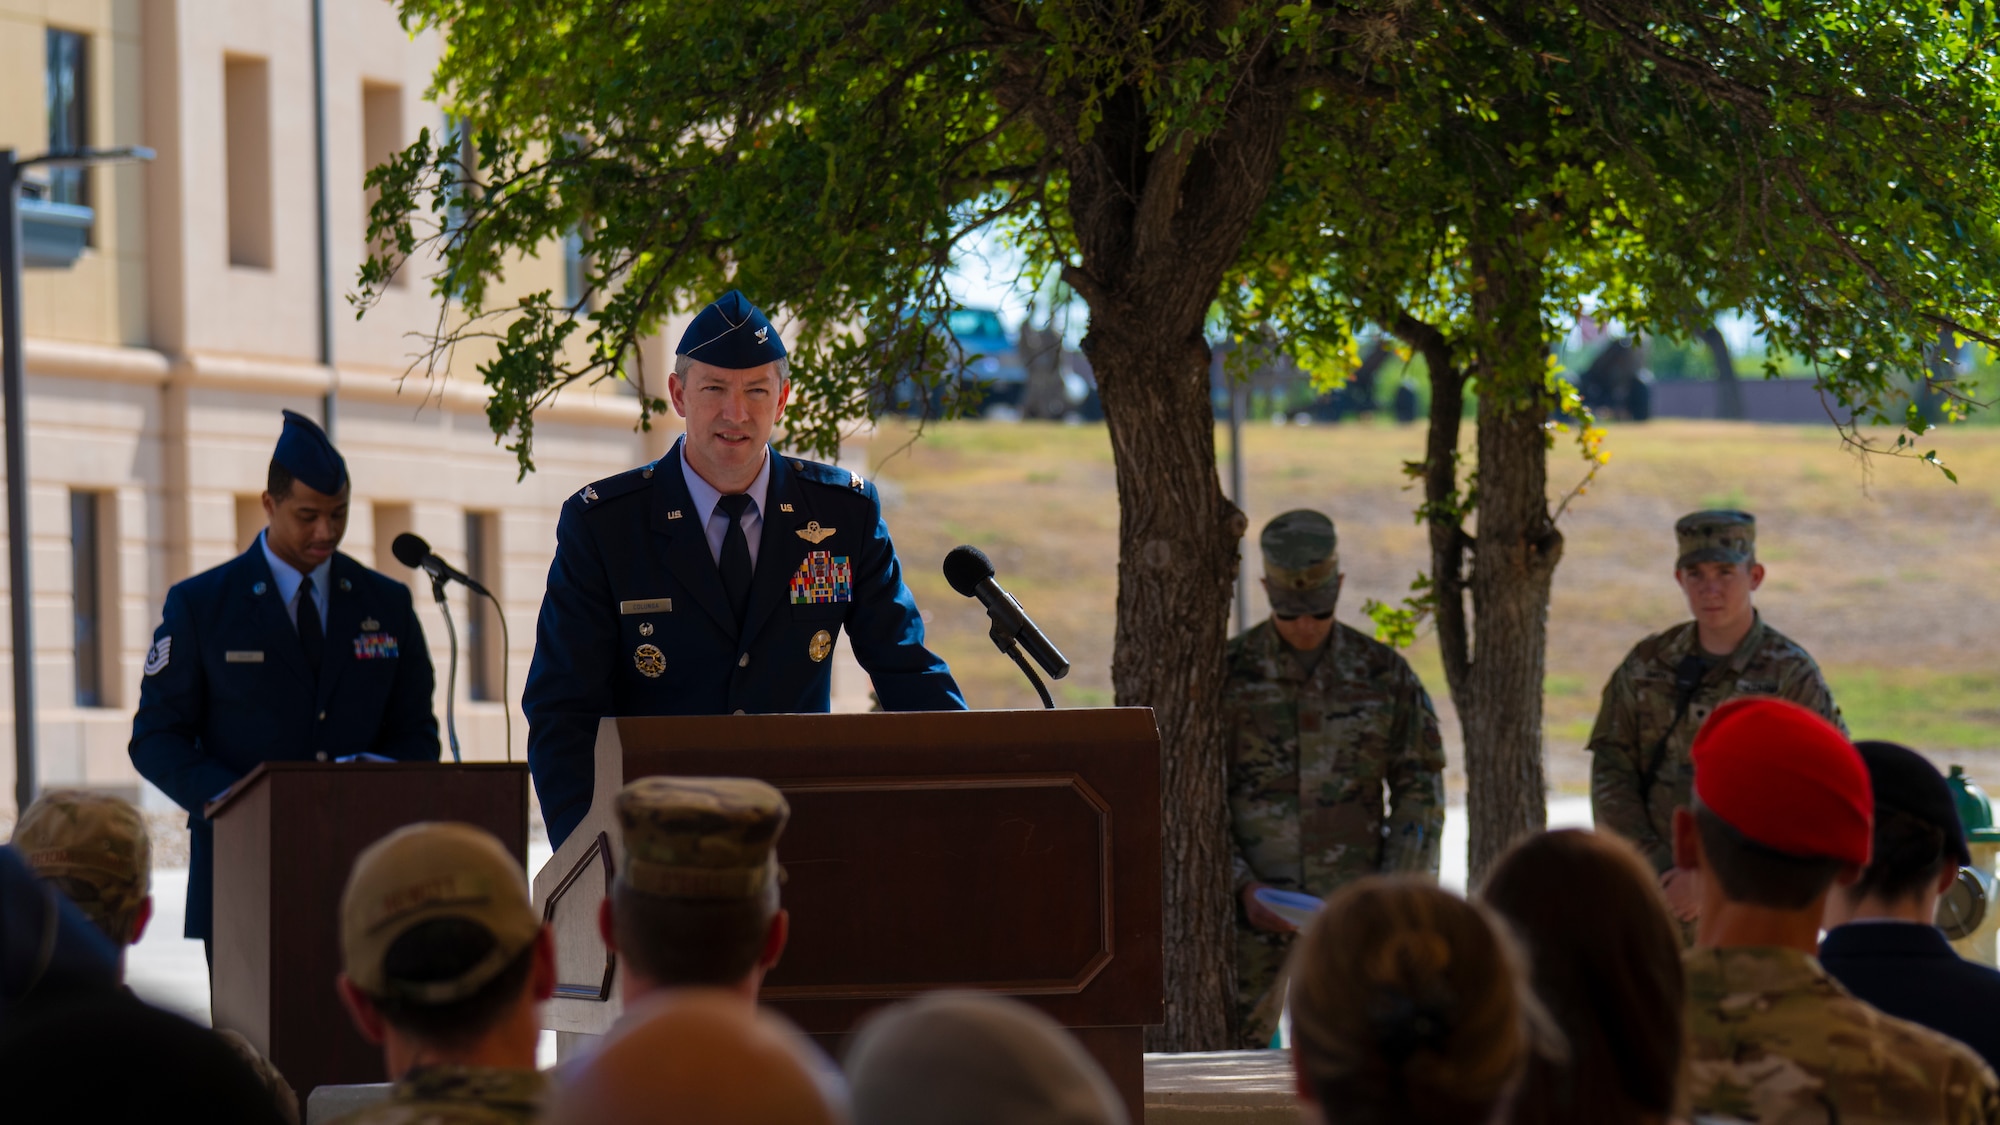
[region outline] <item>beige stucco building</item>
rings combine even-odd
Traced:
[[[63,108],[89,145],[147,144],[158,152],[152,164],[101,168],[50,191],[84,192],[97,213],[90,246],[69,270],[29,270],[25,290],[36,675],[42,784],[142,789],[125,753],[142,666],[169,585],[242,551],[264,522],[257,500],[283,407],[320,417],[329,392],[355,492],[345,551],[379,570],[409,576],[387,552],[395,533],[413,529],[449,559],[472,565],[504,601],[512,631],[511,683],[499,690],[496,631],[485,625],[480,676],[460,667],[457,711],[468,758],[503,754],[502,708],[514,707],[514,755],[526,743],[517,703],[561,502],[584,483],[658,455],[671,432],[635,433],[636,403],[613,386],[567,390],[536,431],[538,472],[517,483],[513,455],[495,443],[482,413],[483,390],[468,361],[442,383],[403,378],[413,333],[435,322],[438,308],[421,273],[357,323],[346,301],[364,254],[364,168],[445,119],[424,97],[438,46],[434,36],[408,37],[386,0],[325,0],[327,231],[334,303],[329,364],[323,361],[311,0],[0,0],[0,143],[28,156],[49,149],[55,112],[51,75],[75,86]],[[524,290],[564,285],[564,254],[557,246],[508,278]],[[427,588],[414,585],[437,664],[442,716],[446,641]],[[0,817],[13,803],[11,725],[0,726]],[[455,607],[464,637],[467,607],[461,595]]]

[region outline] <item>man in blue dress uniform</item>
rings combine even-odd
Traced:
[[[408,587],[337,552],[348,519],[349,481],[344,461],[318,424],[288,409],[261,499],[268,525],[244,555],[172,586],[145,667],[129,753],[138,771],[189,812],[191,860],[185,931],[211,950],[213,836],[203,807],[264,761],[329,761],[365,753],[391,760],[435,761],[440,749],[432,701],[434,673]]]
[[[965,709],[965,702],[945,663],[925,648],[923,624],[890,540],[875,487],[846,470],[777,454],[769,444],[790,392],[785,348],[764,314],[733,290],[700,312],[681,339],[668,392],[687,429],[673,450],[652,464],[588,485],[564,504],[523,701],[529,724],[528,756],[552,844],[559,846],[589,810],[597,727],[602,716],[827,712],[830,706],[830,653],[843,626],[883,708],[908,711]]]

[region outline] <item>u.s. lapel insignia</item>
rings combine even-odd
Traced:
[[[816,546],[837,532],[836,528],[824,528],[816,521],[809,521],[805,528],[797,529],[796,534],[801,538]]]
[[[634,654],[635,667],[643,675],[649,678],[657,678],[665,672],[666,664],[662,651],[651,643],[639,645]]]
[[[667,520],[678,520],[684,517],[681,510],[670,510],[667,514]]]
[[[792,513],[794,510],[792,505],[788,503],[781,503],[779,506],[781,512],[786,513]]]
[[[381,627],[377,620],[370,617],[363,620],[360,624],[361,631],[370,633],[379,631]]]
[[[832,637],[826,629],[820,629],[810,639],[808,647],[808,654],[811,660],[817,663],[825,660],[832,650]]]

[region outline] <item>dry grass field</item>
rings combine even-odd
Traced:
[[[1936,447],[1962,483],[1912,460],[1862,459],[1843,448],[1829,428],[1668,421],[1611,427],[1611,462],[1563,518],[1566,551],[1554,584],[1546,691],[1550,784],[1561,793],[1586,791],[1588,764],[1582,749],[1604,680],[1633,642],[1686,616],[1671,574],[1674,518],[1698,507],[1744,507],[1759,515],[1761,557],[1770,572],[1757,600],[1766,620],[1807,647],[1823,666],[1855,736],[1899,738],[2000,787],[2000,429],[1981,427],[1936,434]],[[1061,706],[1109,704],[1117,513],[1110,447],[1103,427],[963,422],[932,427],[920,437],[891,426],[875,433],[867,452],[911,586],[931,623],[931,645],[950,661],[975,708],[1034,706],[1033,692],[986,638],[982,611],[950,590],[937,569],[946,551],[964,541],[986,549],[1006,583],[1071,659],[1075,669],[1057,688]],[[1399,466],[1421,454],[1422,431],[1381,424],[1299,427],[1246,426],[1246,489],[1252,529],[1291,506],[1321,507],[1337,520],[1347,581],[1339,617],[1365,628],[1364,599],[1400,599],[1427,552]],[[1408,653],[1443,712],[1454,763],[1460,741],[1431,636]],[[1583,465],[1565,444],[1551,454],[1551,490],[1560,496],[1581,479]],[[1253,584],[1252,621],[1268,611]]]

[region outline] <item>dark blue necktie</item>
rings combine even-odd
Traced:
[[[734,619],[742,624],[752,588],[753,566],[741,518],[752,502],[748,494],[730,494],[719,497],[718,508],[728,516],[728,523],[718,561],[720,574]]]
[[[296,615],[297,629],[308,667],[316,679],[320,671],[325,646],[324,635],[317,608],[313,600],[314,584],[309,575],[303,577],[299,588]]]

